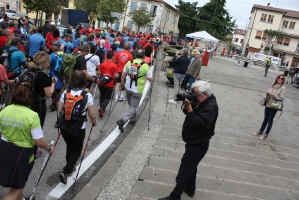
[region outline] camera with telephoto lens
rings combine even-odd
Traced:
[[[191,93],[178,93],[176,97],[176,101],[182,101],[186,99],[187,99],[191,102],[194,102],[198,100],[196,99],[197,93],[193,91],[189,92]]]

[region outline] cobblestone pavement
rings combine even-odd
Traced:
[[[298,166],[299,160],[298,129],[298,108],[299,102],[298,89],[292,85],[286,85],[286,97],[284,103],[284,110],[280,118],[275,122],[267,140],[261,140],[251,134],[258,130],[262,122],[264,109],[257,103],[263,98],[279,72],[270,70],[267,77],[263,77],[262,67],[251,67],[245,68],[236,64],[231,60],[224,58],[210,59],[209,67],[202,67],[200,75],[202,79],[206,79],[210,81],[213,92],[217,99],[219,107],[219,115],[216,127],[215,136],[211,139],[209,151],[198,167],[196,195],[192,199],[199,200],[243,200],[247,199],[290,200],[299,199],[299,173]],[[180,164],[180,160],[184,152],[184,143],[181,137],[181,128],[184,120],[184,116],[180,109],[181,103],[176,105],[167,103],[169,98],[173,96],[173,89],[166,86],[167,79],[159,69],[161,63],[159,55],[152,97],[152,102],[148,104],[135,126],[126,138],[101,169],[74,199],[94,200],[111,199],[119,200],[124,199],[136,200],[141,199],[157,199],[169,195],[175,184],[175,178]],[[190,199],[187,195],[183,194],[182,199]],[[148,124],[149,111],[152,115]],[[275,121],[280,113],[278,112]]]

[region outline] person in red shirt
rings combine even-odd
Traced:
[[[121,75],[123,71],[124,66],[126,65],[128,61],[133,60],[133,56],[132,55],[129,51],[130,47],[130,43],[126,42],[123,47],[125,49],[120,51],[116,54],[116,55],[114,59],[117,63],[117,72],[119,75],[119,77],[116,82],[115,89],[115,102],[119,101],[123,101],[123,94],[122,92],[119,97],[119,89],[121,80]]]
[[[142,38],[138,41],[138,44],[142,45],[142,48],[145,44],[144,37],[140,37]]]
[[[0,48],[3,48],[5,45],[8,39],[8,35],[9,33],[7,29],[2,29],[0,37]]]
[[[54,41],[53,34],[54,28],[52,28],[52,30],[46,34],[46,47],[51,50],[52,49],[52,45],[53,39]]]
[[[108,105],[111,98],[112,92],[113,94],[114,80],[116,77],[117,79],[119,75],[117,72],[117,65],[113,62],[114,56],[114,52],[110,49],[107,53],[107,60],[102,63],[98,69],[98,72],[101,78],[98,79],[98,85],[100,93],[100,107],[98,110],[100,119],[101,118],[103,118],[104,113],[107,106]],[[107,83],[103,83],[102,79],[107,79]]]

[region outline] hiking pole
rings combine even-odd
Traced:
[[[52,100],[51,105],[50,103],[49,107],[52,106],[55,102],[58,103],[56,102],[59,97],[60,97],[61,93],[65,92],[63,91],[65,90],[61,90],[59,94],[53,99],[55,100]],[[53,90],[56,92],[57,95],[56,89]]]
[[[94,126],[94,124],[92,124],[92,127],[91,127],[89,135],[84,149],[80,163],[79,167],[75,180],[74,184],[72,188],[72,194],[76,183],[79,172],[84,158],[88,145],[89,141],[90,141],[90,137]]]
[[[96,92],[98,85],[99,84],[95,83],[96,85],[94,88],[93,100],[94,100],[96,93]]]
[[[151,86],[150,90],[149,103],[149,111],[148,126],[148,132],[150,129],[150,125],[151,111],[151,98],[153,86],[153,84],[154,83],[150,82],[150,88]],[[152,57],[151,59],[151,64],[152,62]],[[151,66],[154,67],[154,65]],[[155,71],[154,72],[155,74]],[[154,74],[153,75],[154,77]]]
[[[43,172],[44,172],[49,160],[51,156],[51,152],[48,152],[48,153],[45,159],[40,172],[38,178],[36,182],[32,193],[30,197],[30,200],[33,200],[34,196],[37,186],[38,185],[41,178],[43,174]],[[54,141],[52,141],[51,144],[52,146],[54,143]]]

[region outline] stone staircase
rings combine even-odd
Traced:
[[[255,136],[235,133],[217,129],[215,135],[211,140],[209,150],[205,157],[198,166],[197,175],[197,190],[193,199],[200,200],[245,200],[249,199],[270,200],[299,200],[299,145],[286,143],[272,140],[261,140]],[[169,195],[175,185],[175,180],[184,150],[184,144],[181,138],[181,127],[184,119],[170,112],[166,112],[164,121],[159,136],[131,194],[130,200],[143,199],[157,199]],[[190,199],[186,194],[182,194],[182,199]],[[166,119],[172,118],[170,122]]]

